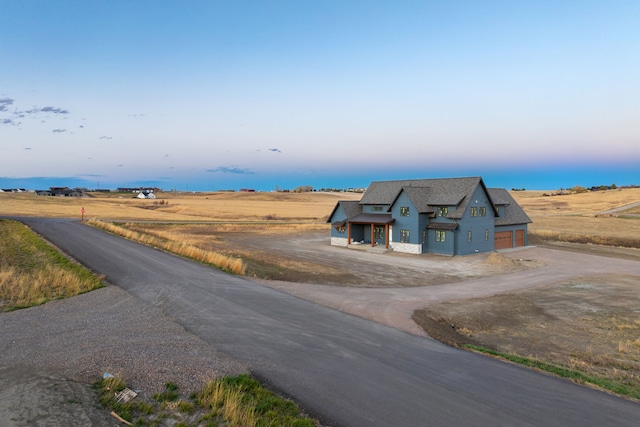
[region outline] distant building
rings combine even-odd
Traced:
[[[150,187],[143,187],[131,188],[125,187],[124,187],[117,188],[116,192],[127,193],[135,193],[135,194],[143,192],[152,193],[158,193],[162,191],[160,188]]]
[[[85,197],[85,189],[79,188],[71,189],[68,187],[50,187],[50,190],[36,190],[35,194],[39,196],[47,196],[70,197]]]
[[[142,199],[155,199],[156,197],[155,193],[150,191],[142,191],[135,197]]]
[[[527,225],[532,222],[506,189],[487,188],[480,177],[453,178],[372,182],[359,201],[338,201],[327,221],[331,224],[331,245],[346,246],[366,244],[373,246],[380,245],[397,252],[417,254],[430,253],[450,255],[463,255],[527,245]]]

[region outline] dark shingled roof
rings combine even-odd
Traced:
[[[427,227],[428,229],[445,230],[453,230],[457,228],[459,224],[455,223],[448,223],[434,222],[430,222]]]
[[[429,197],[433,190],[429,187],[408,187],[404,186],[401,190],[406,192],[413,205],[415,206],[419,213],[433,213],[434,211],[429,203]],[[400,191],[398,195],[402,192]]]
[[[532,221],[507,190],[502,188],[488,188],[489,194],[495,205],[505,207],[505,215],[501,217],[496,217],[495,222],[496,226],[521,224],[532,223]]]
[[[391,214],[375,214],[363,213],[349,219],[349,222],[354,223],[379,224],[389,224],[393,223],[396,219],[393,219]]]
[[[331,219],[339,206],[342,207],[348,219],[354,217],[362,212],[362,207],[358,201],[338,201],[332,212],[329,216],[327,222],[331,221]]]
[[[372,182],[363,195],[360,204],[367,205],[392,205],[402,190],[406,191],[412,202],[421,213],[433,212],[433,206],[456,206],[456,210],[447,214],[448,218],[457,219],[461,218],[470,200],[471,196],[479,184],[485,187],[481,177],[468,177],[464,178],[445,178]]]

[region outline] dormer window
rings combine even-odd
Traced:
[[[442,217],[447,215],[448,213],[448,207],[438,207],[437,210],[437,216]]]
[[[371,209],[372,212],[381,212],[383,211],[383,207],[381,206],[372,206]]]

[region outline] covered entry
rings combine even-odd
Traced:
[[[384,244],[386,249],[389,249],[390,233],[390,226],[395,221],[390,214],[365,214],[356,215],[347,222],[347,244],[352,244],[352,236],[362,236],[362,240],[370,243],[372,247],[378,244]]]

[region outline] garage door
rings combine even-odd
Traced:
[[[503,231],[501,232],[495,232],[494,247],[495,250],[508,248],[512,248],[512,231]]]
[[[517,247],[524,246],[525,244],[525,234],[524,230],[516,230],[516,234],[515,245]]]

